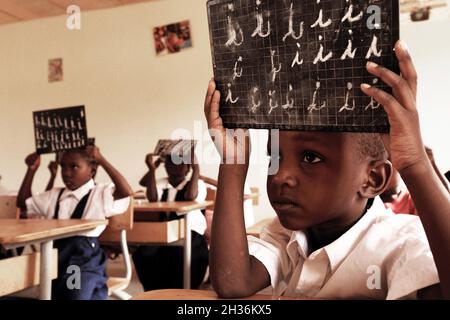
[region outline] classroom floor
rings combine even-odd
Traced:
[[[125,267],[123,259],[123,255],[120,255],[117,259],[113,260],[109,259],[108,258],[107,271],[108,276],[119,277],[123,277],[125,274]],[[132,278],[129,286],[125,291],[132,296],[144,292],[136,273],[133,262],[132,263],[133,270],[132,274]],[[113,297],[109,297],[109,300],[117,300]]]

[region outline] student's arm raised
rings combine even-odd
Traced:
[[[450,196],[436,174],[426,154],[420,131],[419,117],[416,107],[417,75],[409,53],[402,42],[398,42],[396,46],[396,54],[399,61],[402,77],[387,69],[372,63],[368,64],[367,68],[369,72],[378,77],[393,88],[393,96],[379,89],[365,84],[361,86],[363,92],[377,100],[384,108],[388,116],[391,127],[389,135],[382,137],[389,152],[393,166],[398,170],[412,196],[415,205],[425,230],[436,265],[440,281],[440,286],[433,286],[419,291],[419,297],[431,297],[435,298],[442,297],[450,300],[450,274],[447,269],[450,264]]]
[[[87,146],[87,152],[91,155],[93,159],[97,161],[99,165],[101,165],[107,173],[111,179],[115,186],[115,191],[113,195],[114,200],[125,198],[131,196],[133,193],[131,188],[128,183],[118,170],[113,167],[104,157],[100,152],[99,148],[96,146]]]
[[[220,166],[212,229],[210,255],[210,274],[213,287],[220,297],[235,298],[249,296],[270,285],[270,279],[269,274],[262,263],[254,257],[249,255],[244,218],[243,202],[245,181],[248,168],[250,149],[250,141],[248,130],[237,130],[233,132],[224,128],[219,113],[220,92],[216,90],[215,82],[211,80],[209,84],[204,107],[205,114],[211,136],[221,156],[222,162]]]
[[[34,176],[40,165],[40,157],[37,153],[29,154],[25,160],[26,166],[27,164],[28,169],[22,183],[18,193],[17,200],[16,204],[18,208],[22,209],[22,211],[26,210],[26,200],[32,196],[32,191],[31,189]]]
[[[160,163],[160,159],[157,159],[154,163],[153,160],[153,154],[148,154],[146,157],[145,161],[147,165],[149,170],[145,177],[143,179],[145,178],[146,194],[147,198],[150,202],[154,202],[158,201],[158,193],[157,189],[156,182],[155,172]]]
[[[48,166],[48,168],[50,172],[50,178],[46,187],[45,191],[49,191],[50,190],[54,187],[54,183],[57,175],[58,165],[59,164],[55,161],[51,161]]]
[[[450,192],[449,185],[448,187],[447,181],[440,171],[435,161],[433,152],[431,148],[427,146],[425,146],[425,149],[428,157],[436,174],[440,180],[443,184],[447,191]]]
[[[200,171],[198,162],[194,152],[194,148],[192,148],[191,153],[191,166],[193,171],[192,174],[191,178],[188,183],[187,186],[185,194],[185,199],[189,201],[192,201],[196,199],[198,195],[198,183],[200,175]]]

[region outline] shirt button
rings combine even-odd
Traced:
[[[95,248],[95,243],[91,243],[92,248]]]

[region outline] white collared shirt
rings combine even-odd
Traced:
[[[164,189],[168,189],[167,202],[175,201],[177,193],[184,188],[189,181],[187,178],[176,187],[173,187],[169,182],[168,177],[164,178],[157,179],[157,183],[158,198],[160,202],[161,200]],[[194,210],[190,212],[190,225],[192,230],[197,232],[198,234],[203,235],[207,227],[206,219],[201,210]],[[205,201],[207,193],[206,185],[203,180],[198,179],[198,194],[195,200],[200,202]]]
[[[114,200],[113,195],[115,189],[114,184],[95,184],[92,179],[74,191],[65,188],[59,200],[59,219],[69,219],[74,211],[79,201],[91,190],[82,218],[88,220],[103,220],[111,216],[124,213],[128,208],[130,201],[130,196],[119,200]],[[27,212],[27,217],[32,218],[53,219],[58,196],[62,188],[54,188],[46,192],[40,194],[34,195],[26,200]],[[99,226],[96,229],[83,234],[83,236],[98,237],[104,230],[107,226]]]
[[[304,231],[291,231],[284,228],[276,217],[262,232],[261,239],[248,236],[249,252],[263,263],[270,276],[273,294],[297,297],[308,297],[338,299],[393,299],[416,298],[418,290],[439,283],[439,279],[433,257],[419,217],[405,214],[394,214],[386,208],[378,196],[369,210],[353,227],[332,243],[312,253],[309,252],[307,237]]]

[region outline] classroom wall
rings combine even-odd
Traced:
[[[205,0],[167,0],[126,6],[112,9],[82,13],[82,30],[72,31],[65,28],[66,16],[0,26],[0,146],[2,153],[0,160],[0,173],[3,185],[17,191],[26,169],[23,158],[34,149],[32,111],[50,108],[85,104],[87,111],[89,136],[95,136],[103,154],[124,174],[134,189],[138,189],[138,180],[145,172],[144,156],[152,151],[158,139],[169,137],[176,130],[184,129],[183,135],[195,133],[206,153],[200,156],[202,173],[212,177],[217,176],[217,165],[204,163],[214,158],[203,120],[203,102],[206,85],[212,74],[209,39]],[[450,170],[450,155],[448,148],[450,110],[448,103],[450,64],[450,43],[448,34],[450,19],[433,23],[410,24],[401,32],[410,47],[420,74],[419,99],[424,139],[435,151],[438,164],[443,170]],[[173,55],[156,57],[153,46],[152,27],[180,21],[190,19],[194,47]],[[268,203],[265,189],[267,160],[264,154],[266,137],[263,131],[255,131],[253,163],[249,173],[249,186],[259,186],[261,193],[260,205],[255,208],[256,221],[274,214]],[[64,58],[64,82],[47,83],[47,60],[58,57]],[[43,190],[48,178],[48,170],[42,168],[36,176],[35,192]],[[102,170],[98,176],[98,181],[109,181]],[[51,156],[44,156],[41,167],[45,168]]]
[[[146,153],[151,152],[159,138],[168,138],[176,131],[182,130],[181,134],[196,134],[197,139],[204,137],[204,143],[211,142],[204,129],[203,102],[207,84],[212,75],[212,68],[205,1],[195,0],[164,0],[99,11],[82,12],[81,30],[71,31],[66,28],[66,16],[13,24],[0,27],[0,146],[3,151],[0,160],[0,174],[3,178],[1,183],[10,189],[17,190],[26,169],[23,159],[34,150],[32,111],[50,108],[85,104],[87,112],[88,134],[95,137],[102,152],[126,177],[134,189],[138,188],[138,182],[146,169],[144,162]],[[193,47],[176,54],[157,57],[153,48],[152,27],[181,21],[190,19]],[[64,82],[47,83],[47,60],[58,57],[63,57]],[[40,170],[37,175],[34,186],[34,192],[44,190],[48,177],[47,165],[53,156],[44,156]],[[201,143],[208,152],[200,158],[202,174],[217,177],[217,165],[203,163],[212,159],[212,149]],[[265,189],[264,169],[267,163],[264,158],[264,164],[250,173],[249,185]],[[104,172],[100,170],[97,181],[109,181]]]

